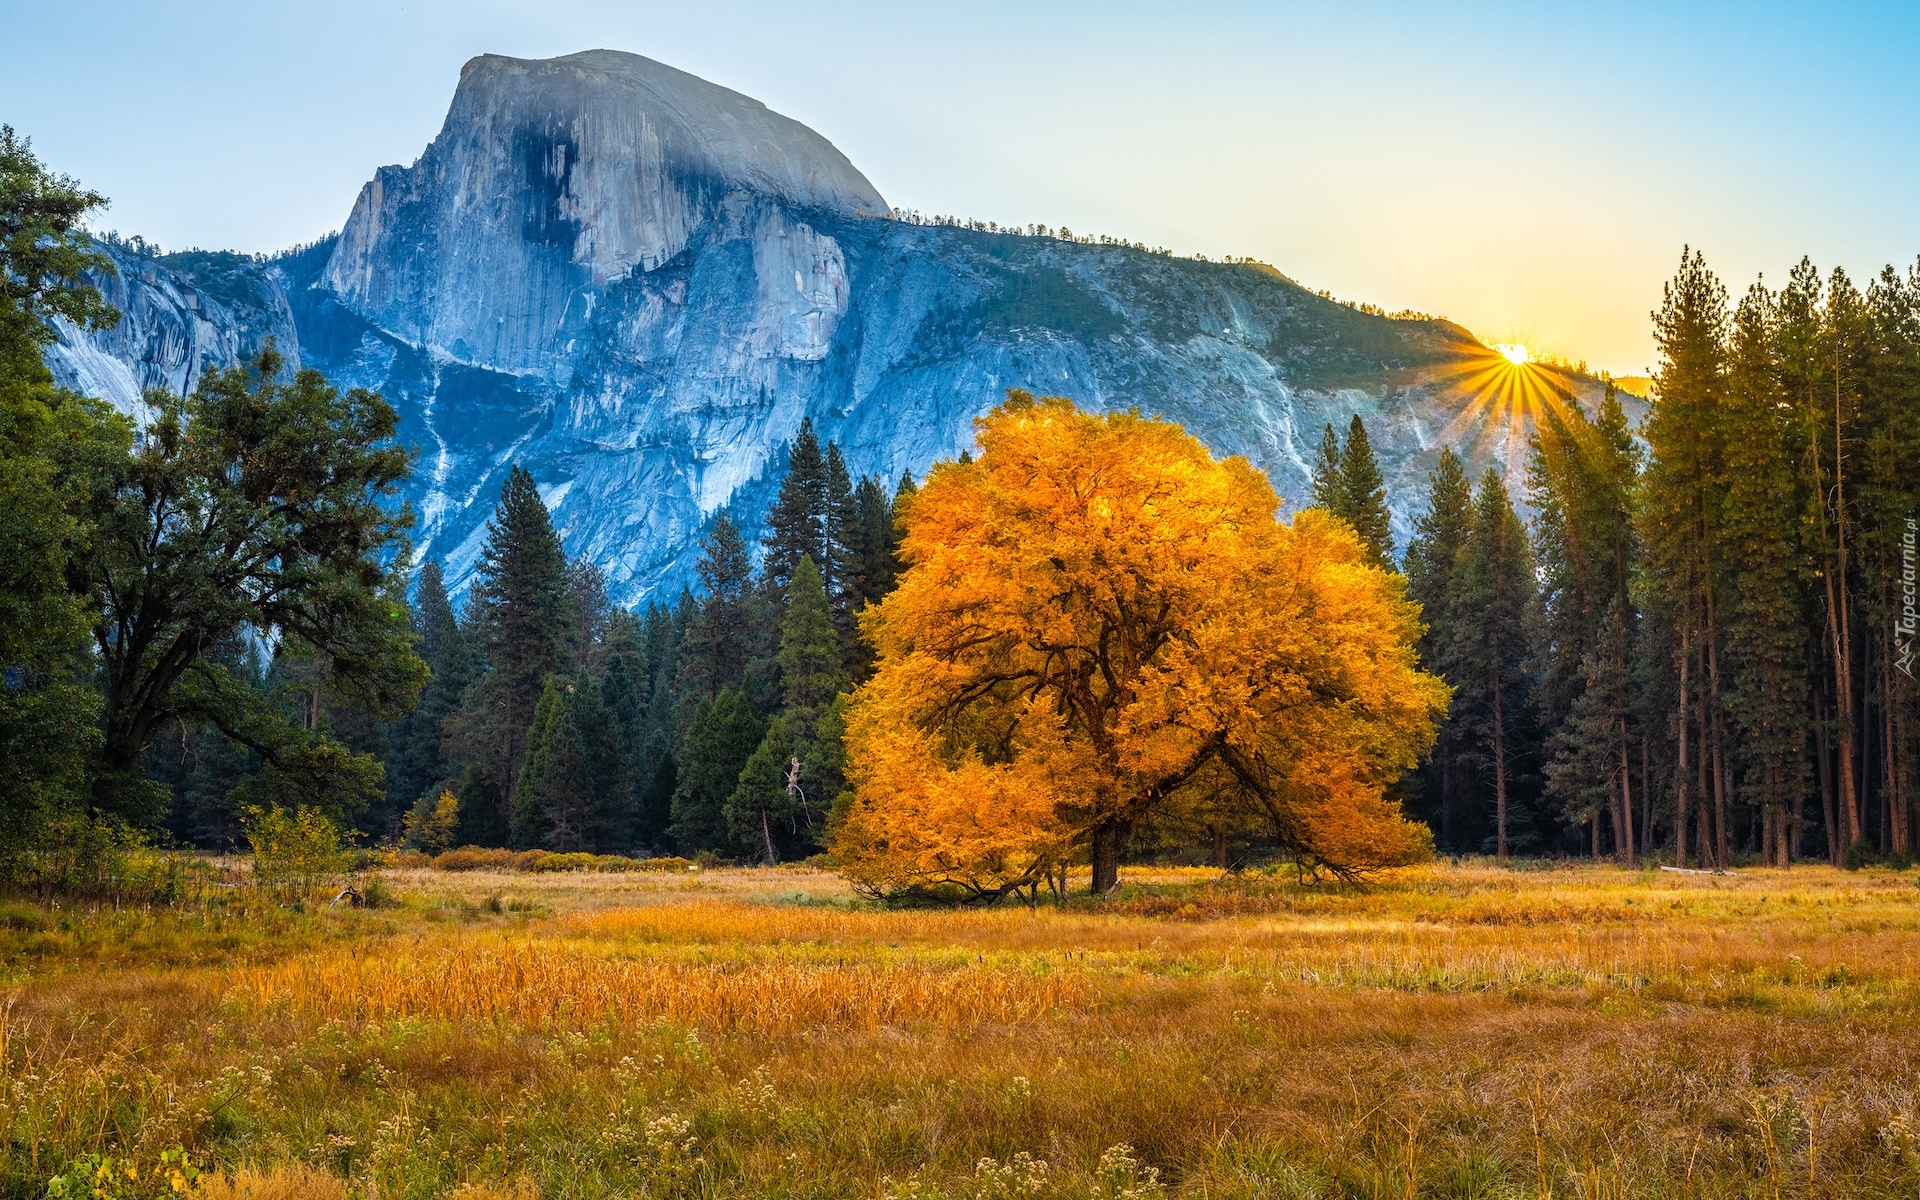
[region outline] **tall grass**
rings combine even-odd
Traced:
[[[1913,1031],[1920,958],[1920,891],[1909,876],[1811,869],[1696,878],[1598,868],[1520,873],[1476,865],[1424,869],[1365,891],[1183,871],[1143,874],[1112,900],[980,911],[885,911],[852,902],[831,878],[790,870],[607,876],[395,872],[404,903],[378,911],[135,913],[28,907],[0,922],[0,959],[12,973],[0,1007],[0,1196],[40,1197],[51,1174],[92,1152],[148,1161],[179,1145],[213,1168],[205,1195],[512,1198],[543,1196],[1080,1197],[1911,1196],[1920,1191],[1920,1038]]]

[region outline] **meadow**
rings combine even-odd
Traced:
[[[998,1200],[1025,1197],[1913,1196],[1920,1187],[1920,889],[1911,873],[1802,867],[1705,876],[1582,865],[1523,870],[1473,862],[1411,868],[1362,888],[1271,875],[1129,869],[1115,897],[972,910],[883,909],[857,898],[834,876],[801,868],[627,874],[382,871],[371,909],[276,903],[248,887],[200,886],[170,906],[0,903],[0,1196],[40,1198],[57,1175],[67,1195],[167,1194],[181,1159],[206,1171],[186,1189],[213,1198],[839,1197]]]

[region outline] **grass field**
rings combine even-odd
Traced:
[[[1128,872],[1121,895],[1034,910],[886,911],[858,901],[831,875],[791,869],[618,876],[388,872],[389,907],[289,912],[238,888],[163,910],[0,905],[2,1195],[43,1197],[49,1178],[89,1154],[110,1153],[144,1172],[121,1193],[165,1186],[148,1169],[175,1146],[211,1169],[199,1188],[210,1197],[848,1196],[917,1197],[1908,1196],[1920,1193],[1920,893],[1911,874],[1807,868],[1716,877],[1581,866],[1542,871],[1434,865],[1358,890],[1198,871]]]

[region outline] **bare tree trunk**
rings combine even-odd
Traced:
[[[771,835],[767,811],[763,808],[761,813],[762,819],[763,847],[765,865],[770,867],[778,864],[778,855]]]
[[[1835,797],[1833,786],[1832,748],[1830,743],[1828,718],[1823,702],[1816,720],[1816,737],[1818,772],[1823,810],[1824,825],[1830,864],[1837,867],[1841,865],[1843,849],[1840,844],[1840,835],[1837,823]]]
[[[1895,688],[1890,653],[1882,652],[1881,659],[1883,690],[1883,731],[1882,736],[1886,801],[1889,817],[1891,850],[1897,853],[1907,853],[1911,850],[1908,814],[1902,799],[1896,761]]]
[[[1728,777],[1724,751],[1725,736],[1720,697],[1717,658],[1717,633],[1713,592],[1710,584],[1705,592],[1707,624],[1704,641],[1707,658],[1711,703],[1708,710],[1711,714],[1714,781],[1715,849],[1716,865],[1724,870],[1729,863],[1729,838],[1727,812]]]
[[[1451,826],[1453,799],[1453,766],[1450,746],[1442,749],[1440,758],[1441,812],[1441,842],[1444,849],[1451,852],[1455,847]]]
[[[1228,839],[1224,830],[1214,829],[1212,837],[1212,859],[1214,867],[1224,871],[1228,866]]]

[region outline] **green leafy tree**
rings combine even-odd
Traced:
[[[105,328],[119,317],[87,279],[87,272],[112,272],[112,261],[93,249],[80,222],[105,200],[72,180],[49,172],[10,127],[0,126],[0,670],[0,774],[0,863],[21,864],[25,848],[57,839],[85,816],[89,767],[100,746],[100,695],[84,678],[91,611],[88,594],[70,587],[70,575],[91,544],[99,506],[89,502],[110,490],[112,474],[127,457],[131,427],[103,404],[55,387],[40,354],[55,336],[49,320],[60,317],[83,327]]]
[[[783,858],[783,846],[791,857],[791,847],[798,829],[793,798],[789,790],[790,764],[794,761],[793,746],[781,717],[772,718],[762,739],[739,771],[737,784],[724,803],[723,817],[733,848],[771,867]]]
[[[312,369],[281,381],[282,360],[270,345],[250,365],[208,374],[190,398],[149,392],[150,417],[142,443],[96,500],[94,543],[70,574],[97,607],[94,640],[105,694],[104,743],[93,793],[96,806],[146,825],[155,819],[156,788],[143,778],[142,764],[156,728],[173,720],[206,720],[263,757],[268,787],[278,780],[338,815],[365,803],[370,779],[379,794],[380,764],[364,754],[344,754],[318,724],[291,721],[207,652],[246,631],[300,647],[321,662],[329,695],[379,717],[392,719],[412,704],[427,673],[402,598],[403,582],[387,564],[402,553],[410,512],[389,505],[408,468],[407,453],[393,444],[394,411],[376,395],[357,389],[343,395]]]

